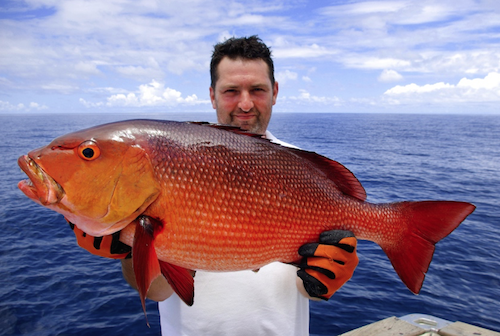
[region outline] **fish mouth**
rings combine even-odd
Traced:
[[[64,197],[64,189],[51,177],[32,159],[27,154],[18,158],[18,165],[29,178],[18,183],[18,188],[28,197],[36,202],[38,202],[45,206],[59,202]]]

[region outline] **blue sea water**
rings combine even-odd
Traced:
[[[358,252],[360,263],[353,277],[329,302],[311,303],[311,335],[336,335],[384,318],[418,312],[432,315],[451,321],[462,321],[500,332],[500,116],[472,115],[338,114],[284,114],[276,113],[269,128],[276,137],[305,149],[315,151],[343,163],[357,176],[367,191],[368,201],[377,203],[407,200],[442,199],[467,201],[475,204],[477,209],[459,228],[438,244],[420,295],[413,295],[400,281],[382,250],[372,242],[360,241]],[[198,114],[114,115],[0,115],[1,149],[3,155],[0,164],[0,335],[160,335],[156,303],[149,301],[147,307],[151,328],[147,327],[137,293],[128,287],[122,277],[119,262],[93,256],[76,246],[73,234],[61,216],[32,202],[17,189],[17,182],[26,177],[17,166],[16,159],[30,150],[44,145],[57,136],[86,127],[106,122],[139,117],[176,120],[197,120],[216,121],[212,113]]]

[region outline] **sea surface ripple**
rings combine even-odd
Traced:
[[[500,147],[500,116],[474,115],[334,114],[295,114],[275,113],[270,128],[274,135],[285,141],[332,158],[342,163],[354,173],[366,189],[369,201],[375,203],[435,199],[459,200],[474,203],[478,208],[459,228],[438,244],[420,295],[414,295],[402,284],[382,250],[373,243],[360,240],[358,253],[360,262],[352,279],[327,302],[312,302],[311,307],[311,335],[336,335],[381,319],[413,313],[424,313],[452,321],[460,321],[500,331]],[[17,182],[26,178],[17,165],[16,159],[30,150],[45,145],[58,135],[110,121],[137,118],[216,121],[212,112],[199,114],[109,115],[0,115],[1,149],[4,155],[0,163],[1,190],[0,203],[0,335],[160,335],[156,303],[148,301],[147,308],[151,328],[147,328],[137,293],[126,284],[122,277],[119,262],[93,256],[80,249],[63,217],[32,202],[17,189]]]

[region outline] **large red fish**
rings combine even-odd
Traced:
[[[80,229],[94,236],[103,236],[122,230],[121,240],[132,247],[134,269],[143,302],[151,281],[162,272],[179,295],[188,305],[193,303],[193,279],[188,270],[231,271],[259,268],[273,261],[296,263],[301,259],[297,252],[303,244],[317,241],[321,232],[334,229],[351,230],[357,238],[374,241],[385,251],[399,276],[413,293],[419,292],[433,255],[435,244],[455,229],[475,208],[472,204],[449,201],[404,202],[388,204],[367,203],[364,189],[352,173],[339,163],[314,153],[279,146],[259,137],[250,136],[230,127],[150,120],[132,120],[98,126],[59,137],[48,145],[19,158],[18,163],[30,179],[19,182],[19,188],[32,200],[63,215]]]

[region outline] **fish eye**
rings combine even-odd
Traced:
[[[78,153],[81,158],[85,160],[90,161],[95,159],[99,157],[100,153],[100,149],[94,141],[88,140],[90,141],[86,141],[79,145],[78,149]]]

